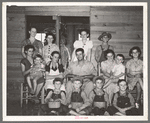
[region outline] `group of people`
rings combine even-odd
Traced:
[[[21,64],[22,72],[29,87],[31,93],[33,97],[37,98],[40,91],[43,86],[46,91],[45,104],[41,104],[40,109],[40,114],[43,115],[51,114],[64,115],[116,115],[138,115],[138,110],[140,103],[141,92],[143,88],[143,63],[141,59],[140,61],[141,52],[140,48],[136,46],[130,49],[129,54],[132,58],[124,64],[125,59],[123,54],[117,54],[115,57],[114,48],[108,44],[109,40],[112,38],[111,34],[107,32],[103,32],[98,38],[103,43],[97,47],[95,53],[95,59],[97,62],[97,71],[91,61],[91,57],[92,53],[93,43],[91,40],[86,40],[89,36],[88,30],[84,29],[80,31],[81,39],[74,42],[74,49],[71,57],[70,53],[64,42],[61,43],[61,47],[66,54],[63,56],[58,46],[54,42],[56,37],[51,33],[47,33],[45,37],[44,47],[41,42],[35,39],[37,31],[33,26],[29,31],[30,35],[30,38],[24,41],[22,45],[22,54],[24,58],[21,60]],[[128,90],[133,90],[135,86],[137,89],[136,102],[133,97]],[[45,76],[45,82],[43,81]],[[65,56],[66,58],[62,58]]]

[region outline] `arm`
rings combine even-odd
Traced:
[[[23,57],[26,58],[26,54],[24,52],[24,46],[22,46],[21,51]]]
[[[33,68],[28,69],[30,70],[25,71],[25,65],[21,63],[21,69],[23,76],[27,75],[29,72],[30,74],[30,72]]]
[[[66,96],[64,92],[62,92],[61,95],[61,103],[65,105],[66,105],[67,101],[66,103]]]
[[[110,104],[109,103],[109,98],[107,93],[105,92],[104,98],[107,104],[107,108]]]
[[[39,54],[43,56],[44,54],[43,53],[43,49],[41,48],[39,48]]]
[[[44,101],[46,102],[44,103],[49,103],[47,102],[51,99],[52,93],[52,91],[50,91],[46,97]]]
[[[102,51],[100,50],[100,46],[97,46],[96,48],[95,55],[95,59],[98,64],[99,62]]]
[[[93,102],[95,95],[93,91],[91,91],[89,95],[89,101],[92,106]]]
[[[88,49],[87,58],[88,61],[91,61],[92,49]]]
[[[101,68],[103,75],[107,77],[108,78],[112,77],[111,76],[111,74],[107,72],[106,67],[107,69],[107,65],[103,62],[101,64]]]
[[[64,75],[65,76],[68,74],[72,74],[72,63],[70,63],[69,67],[65,70]]]
[[[77,49],[74,49],[72,53],[72,61],[71,59],[72,63],[75,57],[75,50]]]

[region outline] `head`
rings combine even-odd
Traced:
[[[116,63],[119,64],[123,63],[125,59],[124,55],[122,54],[117,54],[116,59]]]
[[[89,39],[90,33],[89,35],[89,30],[87,29],[81,29],[80,32],[81,38],[85,40],[87,40],[88,37]]]
[[[109,49],[107,50],[106,50],[104,55],[107,60],[109,61],[113,61],[115,57],[115,54],[113,50]]]
[[[26,45],[24,48],[24,53],[28,56],[33,56],[33,54],[35,50],[34,46],[32,45]]]
[[[47,33],[46,32],[45,41],[44,45],[51,44],[55,42],[55,35],[52,33]]]
[[[129,56],[131,56],[133,58],[139,58],[141,55],[141,51],[139,47],[137,46],[133,47],[132,47],[129,52]]]
[[[35,55],[33,59],[34,59],[34,64],[39,64],[43,62],[43,58],[40,54],[36,54],[38,55]]]
[[[73,85],[74,89],[78,90],[79,89],[81,88],[82,84],[82,79],[80,77],[77,77],[73,78],[72,82],[73,80]]]
[[[127,87],[127,83],[125,79],[120,79],[119,81],[118,79],[118,84],[120,92],[121,91],[126,91]]]
[[[63,79],[61,78],[55,78],[53,81],[53,82],[55,89],[56,89],[60,90],[61,86],[63,83]]]
[[[112,38],[112,35],[111,34],[107,32],[103,32],[98,38],[98,40],[102,41],[106,43]]]
[[[53,51],[51,54],[51,58],[52,62],[58,62],[58,61],[60,57],[60,53],[57,51]]]
[[[30,27],[29,29],[29,33],[31,37],[35,37],[37,33],[37,29],[34,27]]]
[[[95,83],[96,87],[97,88],[101,89],[103,86],[105,81],[103,77],[104,76],[98,76],[94,78],[93,82]]]
[[[79,61],[85,60],[84,59],[84,49],[80,48],[79,48],[77,49],[76,49],[75,53],[78,60]]]

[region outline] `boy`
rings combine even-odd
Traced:
[[[82,79],[79,77],[74,77],[72,81],[73,81],[73,92],[69,94],[71,94],[70,102],[68,106],[69,110],[69,114],[77,116],[80,115],[86,115],[90,113],[91,111],[91,109],[89,101],[84,91],[81,90],[82,83]]]
[[[108,95],[106,92],[104,92],[102,88],[104,84],[104,78],[102,76],[98,76],[94,78],[93,81],[94,82],[96,87],[95,88],[90,94],[89,97],[90,102],[93,106],[93,110],[92,111],[94,115],[104,115],[105,112],[107,107],[109,106],[109,102]]]
[[[34,68],[30,71],[30,75],[28,76],[27,77],[27,82],[30,83],[31,83],[31,79],[33,79],[33,91],[31,88],[31,94],[35,94],[37,86],[37,80],[41,78],[43,75],[44,70],[45,72],[45,67],[43,63],[42,64],[43,60],[43,59],[41,55],[37,54],[38,55],[34,55],[36,56],[32,59],[34,59],[34,64],[30,67]]]
[[[42,104],[40,109],[40,113],[43,114],[56,114],[58,113],[60,115],[65,115],[68,110],[67,111],[67,106],[65,106],[66,104],[66,96],[64,91],[60,90],[61,87],[63,83],[63,80],[60,78],[55,78],[53,81],[54,86],[54,90],[50,89],[46,90],[48,91],[48,93],[45,99],[45,104]],[[48,103],[52,104],[50,105],[50,109],[49,106],[49,104]]]
[[[121,116],[128,115],[138,115],[138,110],[136,109],[134,103],[135,105],[135,102],[133,96],[129,93],[127,91],[127,82],[123,79],[122,79],[118,81],[119,90],[116,94],[115,92],[113,103],[113,106],[108,107],[107,111],[108,111],[110,115],[117,115]]]

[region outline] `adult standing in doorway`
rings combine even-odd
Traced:
[[[88,39],[90,35],[89,30],[85,29],[81,29],[83,30],[80,30],[81,40],[78,40],[74,42],[73,47],[74,45],[74,50],[72,54],[72,61],[77,61],[77,58],[75,53],[76,49],[81,48],[85,49],[84,50],[84,59],[89,60],[87,61],[91,61],[92,50],[93,46],[93,42],[90,40],[88,40]]]
[[[24,47],[29,44],[34,46],[35,50],[33,56],[33,57],[37,54],[43,55],[43,51],[42,53],[43,47],[42,42],[36,39],[35,37],[37,33],[37,29],[34,27],[30,27],[29,32],[30,35],[29,39],[25,39],[22,43],[22,55],[25,59],[26,58],[26,54],[24,52]]]

